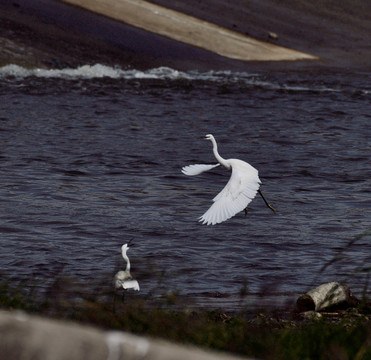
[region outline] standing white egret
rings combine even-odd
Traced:
[[[122,252],[122,256],[126,262],[126,268],[123,272],[123,270],[117,272],[114,278],[115,283],[115,287],[118,289],[120,288],[127,289],[133,289],[139,291],[140,289],[139,285],[137,281],[133,279],[130,273],[130,261],[127,255],[127,252],[129,248],[128,244],[124,244],[121,248]]]
[[[213,145],[213,153],[219,164],[212,165],[198,164],[186,166],[182,168],[182,173],[189,176],[193,176],[209,170],[221,165],[233,172],[227,184],[219,194],[213,199],[214,203],[200,218],[200,222],[207,225],[220,223],[232,217],[239,212],[243,210],[247,211],[247,206],[256,195],[257,191],[261,195],[266,205],[275,213],[275,210],[265,199],[259,188],[261,184],[258,174],[259,171],[246,162],[238,159],[224,159],[219,155],[216,141],[213,135],[209,134],[204,138],[211,141]]]

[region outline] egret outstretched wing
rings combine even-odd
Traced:
[[[239,212],[246,209],[251,200],[255,197],[257,192],[261,195],[266,205],[274,212],[276,212],[272,205],[267,202],[259,189],[261,183],[258,175],[258,171],[247,162],[237,159],[224,159],[218,152],[216,140],[212,134],[206,134],[205,139],[211,141],[213,146],[213,152],[218,164],[214,165],[198,164],[186,166],[182,168],[182,172],[186,175],[193,176],[209,170],[221,165],[227,169],[232,171],[231,177],[227,184],[219,194],[213,199],[214,203],[200,218],[200,222],[207,225],[220,223],[230,218]]]
[[[228,160],[232,168],[232,174],[230,179],[221,192],[213,199],[214,203],[200,218],[200,220],[203,224],[212,225],[222,222],[232,217],[239,212],[244,210],[255,196],[260,186],[260,181],[257,170],[247,163],[236,159]]]
[[[206,171],[207,171],[219,166],[220,164],[211,165],[205,164],[196,164],[192,165],[184,166],[182,169],[182,173],[189,176],[194,176]]]

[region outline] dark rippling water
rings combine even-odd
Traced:
[[[9,276],[35,280],[45,288],[59,272],[80,280],[89,287],[101,278],[109,282],[122,263],[120,246],[133,237],[135,246],[129,250],[133,273],[142,287],[138,297],[170,291],[180,293],[196,306],[222,307],[226,310],[235,310],[246,305],[276,304],[296,297],[311,286],[333,280],[345,280],[357,295],[368,284],[366,268],[370,266],[370,203],[371,73],[271,73],[193,72],[183,73],[163,68],[145,72],[120,70],[98,66],[77,69],[41,71],[8,66],[0,69],[0,181],[1,274]],[[198,219],[209,207],[213,198],[228,181],[229,173],[221,167],[196,177],[186,177],[180,171],[182,166],[194,163],[214,163],[211,144],[201,139],[208,132],[217,138],[221,155],[246,160],[259,170],[265,196],[278,209],[276,215],[266,208],[260,196],[252,200],[247,217],[242,213],[219,225],[207,226],[198,223]],[[241,299],[240,290],[248,290],[248,296]],[[330,264],[336,255],[338,260]]]

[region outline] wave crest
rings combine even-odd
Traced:
[[[327,85],[323,83],[313,86],[312,82],[304,82],[300,79],[294,78],[295,81],[279,82],[261,74],[256,74],[245,72],[234,72],[229,70],[200,72],[196,70],[190,71],[183,71],[177,70],[167,67],[160,67],[147,70],[127,69],[125,70],[119,67],[113,67],[100,64],[90,65],[85,65],[75,68],[53,69],[47,69],[39,68],[29,69],[13,64],[0,67],[0,78],[24,78],[28,77],[49,78],[59,78],[67,80],[82,79],[100,79],[104,78],[132,80],[133,79],[144,80],[148,79],[163,80],[173,80],[202,81],[220,84],[233,85],[238,84],[244,86],[263,89],[273,91],[281,91],[321,93],[334,93],[345,91],[356,92],[362,94],[370,94],[369,89],[349,89],[349,85],[328,83]]]
[[[117,79],[121,78],[128,79],[169,79],[190,78],[187,74],[167,67],[161,67],[145,71],[135,70],[124,70],[120,68],[98,64],[92,65],[85,65],[75,68],[53,69],[47,69],[39,68],[29,69],[13,64],[0,67],[0,77],[17,77],[22,78],[26,77],[55,78],[76,79],[81,78],[85,79],[104,78],[110,78]]]

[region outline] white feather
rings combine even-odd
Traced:
[[[129,280],[125,281],[122,285],[122,287],[125,289],[133,289],[139,291],[140,289],[139,285],[137,280]]]
[[[239,212],[244,210],[251,201],[256,195],[261,183],[258,175],[258,171],[246,162],[236,159],[225,160],[231,165],[232,173],[230,179],[226,185],[217,196],[213,199],[214,203],[200,218],[200,220],[203,224],[212,225],[222,222],[234,216]]]
[[[193,176],[198,175],[203,172],[207,171],[219,166],[220,164],[211,165],[205,164],[195,164],[193,165],[189,165],[182,168],[182,173],[189,176]]]

